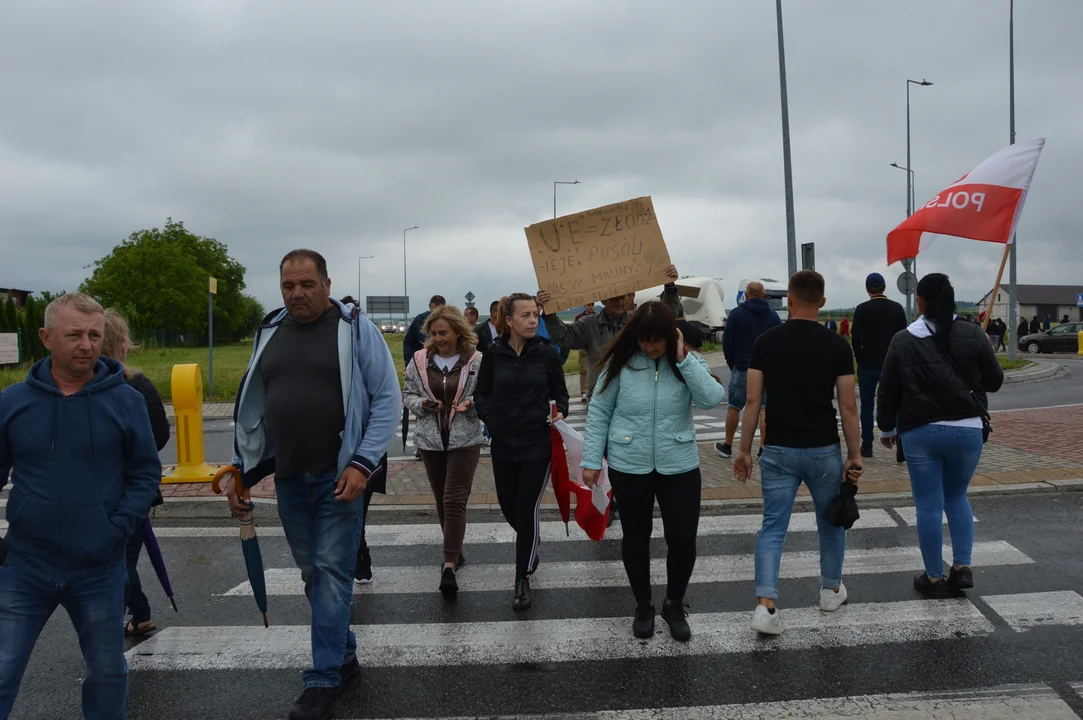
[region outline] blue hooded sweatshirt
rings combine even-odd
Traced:
[[[26,381],[0,391],[0,489],[7,481],[9,469],[13,485],[7,508],[7,565],[20,567],[50,582],[68,582],[95,575],[125,560],[125,541],[146,517],[161,480],[161,466],[144,398],[124,381],[123,365],[104,356],[96,363],[94,376],[81,390],[65,398],[51,375],[51,358],[40,361],[31,368]]]
[[[756,339],[765,331],[781,324],[781,319],[765,300],[760,298],[751,298],[740,304],[729,312],[723,334],[723,350],[729,369],[747,370],[752,347]]]

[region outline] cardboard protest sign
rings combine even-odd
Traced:
[[[545,310],[551,313],[664,284],[670,281],[665,272],[671,261],[655,215],[652,200],[648,196],[538,223],[525,228],[532,262],[536,272],[539,289],[547,290],[552,296]]]

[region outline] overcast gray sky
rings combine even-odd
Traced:
[[[328,256],[335,294],[358,294],[358,255],[376,255],[362,263],[361,294],[402,294],[402,228],[419,225],[409,236],[409,285],[415,308],[437,291],[459,305],[469,289],[482,304],[508,291],[537,289],[522,227],[552,215],[552,181],[579,179],[583,184],[557,190],[560,215],[651,194],[672,258],[682,273],[723,277],[729,303],[741,277],[786,275],[786,245],[775,12],[770,0],[676,0],[664,3],[599,0],[258,2],[235,0],[4,0],[0,13],[0,285],[53,290],[76,288],[92,262],[135,229],[162,225],[169,215],[199,234],[217,237],[248,270],[249,290],[269,306],[277,303],[277,261],[293,246],[310,246]],[[935,86],[912,89],[912,153],[919,204],[1008,142],[1008,0],[787,0],[784,5],[798,243],[814,241],[831,308],[863,300],[863,277],[875,269],[894,279],[900,267],[885,268],[885,235],[904,217],[906,176],[889,163],[905,164],[905,80],[928,78]],[[1079,197],[1083,168],[1082,1],[1041,0],[1016,7],[1017,138],[1048,137],[1020,226],[1020,283],[1083,283]],[[976,299],[994,282],[1000,246],[943,238],[919,258],[919,270],[950,273],[961,299]]]

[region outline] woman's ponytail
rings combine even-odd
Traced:
[[[947,275],[939,273],[932,273],[923,277],[918,283],[916,295],[924,300],[925,306],[924,318],[935,324],[936,334],[942,341],[946,342],[951,334],[956,308],[954,290]]]

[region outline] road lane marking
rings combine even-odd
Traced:
[[[787,630],[784,635],[767,639],[750,630],[751,608],[737,612],[692,614],[689,619],[694,633],[690,643],[672,642],[661,628],[653,640],[641,641],[632,637],[629,618],[571,618],[493,622],[402,624],[353,626],[364,639],[358,643],[358,659],[362,667],[420,667],[559,662],[594,662],[607,660],[697,656],[830,647],[848,647],[954,639],[992,633],[994,627],[969,600],[961,598],[935,601],[922,600],[848,605],[833,613],[822,613],[817,606],[783,610]],[[166,628],[126,653],[131,671],[156,671],[303,668],[311,664],[310,626],[177,626]]]
[[[622,561],[543,562],[532,579],[534,590],[627,586],[628,580]],[[919,547],[914,546],[877,549],[859,549],[846,552],[844,576],[918,571],[924,568]],[[438,562],[430,566],[379,567],[377,581],[370,585],[355,586],[355,595],[435,593],[439,579]],[[699,556],[691,580],[692,584],[750,582],[755,579],[755,559],[753,555],[733,555]],[[471,565],[462,569],[459,579],[459,592],[489,592],[510,590],[515,573],[514,564]],[[975,543],[974,550],[975,562],[982,567],[1028,564],[1035,562],[1005,541]],[[265,573],[267,594],[273,596],[302,596],[305,589],[297,568],[269,568]],[[819,551],[783,553],[780,575],[782,579],[819,577]],[[664,557],[651,560],[651,575],[656,581],[666,578],[666,561]],[[223,596],[251,596],[253,590],[247,581],[225,592]]]
[[[369,546],[442,545],[443,539],[441,528],[435,522],[420,524],[369,524],[366,529],[366,541]],[[750,514],[701,517],[698,536],[756,534],[762,523],[762,514]],[[515,531],[505,523],[468,523],[464,542],[468,544],[497,543],[509,543],[515,540]],[[231,524],[206,527],[155,527],[155,535],[160,538],[232,537],[238,534],[238,526]],[[573,520],[569,525],[569,535],[562,521],[546,521],[541,523],[541,538],[543,542],[583,541],[587,538]],[[878,528],[897,528],[897,523],[884,509],[863,510],[854,530]],[[792,514],[790,532],[815,532],[815,515],[811,511]],[[257,534],[269,537],[283,537],[281,526],[261,526],[257,526]],[[615,524],[606,531],[606,540],[623,538],[620,524]],[[661,520],[656,518],[652,537],[662,538]],[[429,510],[432,506],[411,506],[418,510]]]
[[[814,720],[834,720],[840,718],[859,720],[937,720],[941,718],[995,718],[1001,720],[1079,720],[1077,716],[1049,685],[1011,685],[988,688],[822,698],[714,706],[699,706],[527,715],[485,715],[493,720],[763,720],[767,718]],[[479,716],[475,715],[442,719],[447,720],[471,720]]]
[[[1062,626],[1083,625],[1083,597],[1073,591],[1032,593],[1005,595],[981,596],[983,600],[1016,632],[1022,632],[1033,628],[1053,625]]]
[[[917,523],[917,514],[916,507],[912,506],[907,507],[898,507],[893,509],[900,517],[908,527],[916,527]],[[943,524],[947,524],[947,517],[945,513],[943,520]],[[975,517],[973,522],[977,523],[978,519]]]

